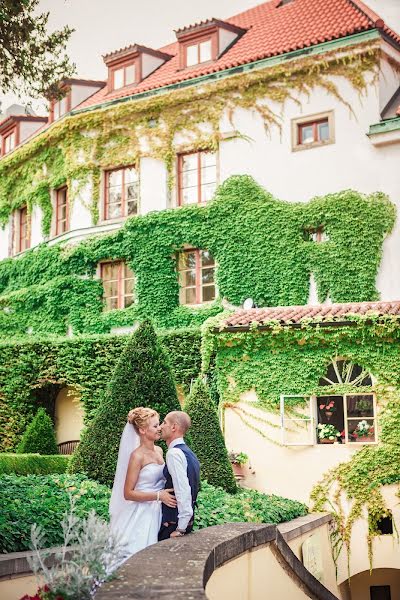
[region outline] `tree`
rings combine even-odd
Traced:
[[[22,438],[17,450],[18,453],[37,453],[47,455],[59,454],[52,421],[50,417],[47,413],[44,408],[39,408],[35,416],[27,428]]]
[[[120,437],[126,422],[129,410],[141,406],[150,407],[158,411],[162,418],[170,411],[180,409],[174,381],[167,356],[158,341],[157,336],[150,321],[144,321],[134,333],[122,352],[109,385],[92,421],[82,436],[81,443],[73,456],[70,469],[74,472],[82,472],[102,483],[112,485],[117,461]]]
[[[0,89],[2,93],[12,92],[37,98],[44,96],[48,98],[60,97],[59,83],[61,79],[72,75],[75,70],[75,66],[71,64],[65,52],[66,44],[73,30],[66,26],[62,29],[49,34],[47,28],[49,13],[34,14],[40,0],[1,0],[0,5]]]
[[[231,493],[235,493],[237,489],[235,480],[220,426],[215,405],[210,396],[208,389],[200,377],[195,382],[185,405],[185,409],[191,417],[192,425],[190,430],[191,434],[191,447],[198,457],[201,465],[201,476],[214,486],[219,486]]]

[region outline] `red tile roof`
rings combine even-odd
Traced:
[[[140,83],[107,93],[107,88],[103,88],[81,104],[78,108],[83,108],[147,91],[248,63],[344,37],[361,32],[379,28],[396,43],[400,44],[400,36],[387,27],[379,16],[360,0],[297,0],[279,7],[280,0],[270,0],[226,20],[227,23],[243,28],[247,31],[220,58],[215,61],[184,69],[179,69],[179,41],[159,49],[163,52],[174,56]]]
[[[229,327],[247,327],[254,322],[260,325],[267,325],[276,320],[282,324],[293,324],[300,323],[304,320],[315,320],[315,322],[330,322],[344,320],[351,320],[346,317],[353,315],[365,316],[363,315],[389,315],[400,316],[400,301],[394,301],[390,302],[366,302],[325,305],[307,305],[280,307],[272,307],[248,309],[249,310],[242,309],[229,316],[223,323],[223,328]]]

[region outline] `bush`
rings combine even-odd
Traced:
[[[130,339],[122,352],[109,386],[92,421],[82,436],[80,444],[72,458],[71,465],[71,472],[81,472],[102,483],[112,485],[116,466],[120,437],[126,422],[128,411],[139,406],[150,407],[158,411],[163,418],[170,411],[180,409],[173,377],[166,354],[160,345],[153,327],[149,321],[144,321]]]
[[[76,517],[87,518],[91,509],[106,522],[109,518],[108,511],[110,493],[109,488],[81,475],[66,475],[28,476],[2,475],[0,481],[0,553],[31,550],[31,526],[36,522],[45,533],[45,547],[59,546],[63,541],[63,534],[61,524],[64,514],[70,511],[70,495],[74,498]],[[195,529],[231,522],[251,522],[280,523],[307,514],[307,507],[299,502],[272,495],[266,495],[251,489],[239,489],[235,495],[228,494],[221,488],[215,487],[203,481],[197,501],[198,506],[195,518]]]
[[[75,498],[75,512],[78,517],[86,517],[92,509],[102,518],[108,522],[108,509],[110,494],[110,490],[106,487],[81,475],[31,475],[27,476],[3,475],[0,478],[0,553],[8,552],[25,551],[31,549],[31,527],[35,522],[42,527],[46,536],[46,547],[59,546],[63,541],[63,534],[61,524],[63,516],[70,510],[70,494]]]
[[[300,502],[273,495],[267,495],[255,490],[239,488],[235,495],[228,494],[221,488],[212,486],[206,482],[202,482],[201,490],[197,500],[198,508],[196,512],[194,530],[230,522],[258,522],[276,524],[290,520],[307,514],[308,510],[306,506]]]
[[[70,459],[70,456],[58,455],[22,454],[0,453],[0,475],[5,474],[11,474],[24,475],[33,474],[44,475],[54,473],[65,473]]]
[[[53,455],[59,453],[57,445],[52,421],[50,417],[46,412],[44,408],[39,408],[35,416],[27,428],[22,438],[17,450],[18,453],[37,453],[47,455]]]
[[[199,378],[195,382],[190,395],[185,405],[185,409],[191,417],[192,425],[190,430],[191,436],[191,447],[198,457],[201,465],[201,477],[213,485],[218,486],[231,493],[236,493],[237,487],[220,426],[215,406],[203,381]]]

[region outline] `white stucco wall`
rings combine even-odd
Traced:
[[[21,121],[19,126],[20,128],[20,142],[24,141],[26,139],[34,133],[44,125],[46,123],[34,121]]]
[[[367,135],[370,125],[379,122],[381,105],[396,83],[392,67],[384,66],[379,88],[371,83],[366,93],[360,97],[343,77],[334,79],[344,103],[321,88],[314,89],[309,97],[303,94],[296,98],[300,103],[288,99],[282,112],[282,106],[268,104],[281,119],[281,130],[274,126],[266,133],[261,116],[253,111],[238,109],[234,111],[231,123],[226,114],[221,120],[220,129],[222,134],[218,155],[218,178],[220,184],[232,175],[248,174],[278,198],[291,202],[306,202],[315,196],[351,188],[364,193],[379,191],[387,193],[400,212],[400,178],[397,173],[400,156],[400,135],[397,143],[375,146]],[[175,205],[176,190],[172,190],[170,200],[168,196],[166,167],[161,160],[145,157],[140,160],[140,210],[141,214]],[[333,144],[296,151],[292,151],[292,120],[329,111],[333,111],[335,140]],[[377,286],[382,300],[400,299],[400,226],[397,218],[395,230],[385,241],[382,261],[377,279]],[[71,230],[89,228],[92,236],[92,217],[89,209],[92,191],[90,184],[76,193],[74,198],[70,219]],[[181,134],[175,136],[174,144],[178,153],[183,148],[187,150],[193,136]],[[3,239],[8,232],[0,232],[0,251],[3,258],[7,253],[8,243]],[[38,220],[32,226],[32,242],[36,243],[42,237],[34,229],[40,225]],[[231,135],[235,130],[241,133],[246,139],[235,138]],[[142,150],[146,151],[146,140],[144,136],[141,142]],[[315,295],[311,289],[311,299]],[[205,134],[208,127],[204,124]]]
[[[94,93],[100,89],[99,86],[81,85],[71,85],[71,108],[73,109]]]
[[[33,247],[41,243],[44,239],[42,232],[42,221],[43,215],[42,211],[40,207],[34,204],[31,215],[31,246]]]

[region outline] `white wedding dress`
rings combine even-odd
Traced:
[[[118,533],[125,548],[125,560],[130,556],[152,544],[157,542],[159,529],[161,524],[161,502],[153,501],[140,502],[128,501],[130,505],[113,517],[112,515],[111,524],[112,529]],[[140,471],[138,480],[135,487],[136,491],[159,491],[164,488],[165,480],[163,473],[164,464],[151,463],[144,466]]]
[[[121,437],[115,477],[110,502],[110,525],[112,534],[117,538],[120,543],[124,544],[123,555],[116,568],[130,556],[152,544],[157,543],[161,520],[161,502],[157,501],[136,502],[124,499],[124,487],[129,460],[132,453],[139,445],[140,440],[132,425],[127,422]],[[150,463],[142,467],[134,490],[158,492],[164,488],[165,480],[163,473],[164,464]]]

